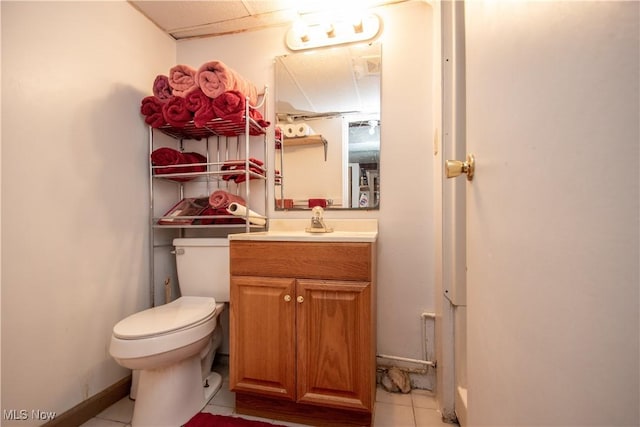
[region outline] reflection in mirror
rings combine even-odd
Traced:
[[[376,118],[365,120],[349,121],[348,147],[349,193],[350,208],[374,208],[379,206],[379,177],[380,121]]]
[[[275,191],[276,209],[309,209],[316,205],[332,209],[378,209],[380,201],[380,82],[381,50],[379,44],[349,46],[281,56],[275,59],[276,145],[275,155],[277,174]]]

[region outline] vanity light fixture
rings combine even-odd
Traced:
[[[335,28],[333,24],[329,24],[326,29],[326,34],[328,38],[333,38],[336,36],[336,32]]]
[[[291,29],[288,31],[287,38],[291,35],[291,37],[296,38],[300,40],[300,42],[305,43],[309,42],[309,34],[308,27],[302,20],[298,20],[294,22],[294,23]]]
[[[302,20],[296,21],[286,34],[286,45],[291,50],[296,51],[343,44],[368,41],[373,39],[380,33],[381,27],[381,22],[379,17],[374,14],[369,14],[354,20],[336,20],[330,23],[316,24],[305,24]]]
[[[354,33],[358,34],[363,32],[363,21],[361,17],[355,19],[352,23]]]

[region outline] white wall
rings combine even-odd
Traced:
[[[342,117],[333,117],[329,118],[322,118],[305,121],[315,133],[322,135],[327,140],[326,157],[324,144],[301,145],[287,146],[287,139],[284,140],[284,151],[286,159],[283,170],[284,178],[284,197],[296,200],[305,200],[311,198],[318,198],[333,199],[336,204],[341,204],[343,189],[342,181],[343,175],[343,128],[344,122]],[[280,198],[279,189],[276,189],[276,197]],[[275,168],[280,170],[280,164],[276,164]]]
[[[379,40],[382,44],[381,171],[381,206],[379,211],[364,212],[358,211],[327,212],[325,217],[362,217],[379,219],[378,269],[378,349],[380,353],[416,358],[422,358],[421,327],[421,312],[434,311],[433,234],[433,188],[432,183],[433,165],[432,148],[433,132],[432,109],[432,12],[428,4],[416,1],[399,4],[377,10],[384,23],[382,35]],[[209,60],[219,59],[259,86],[265,84],[273,86],[274,57],[289,53],[284,44],[285,26],[224,36],[191,40],[178,42],[177,62],[196,67]],[[285,212],[273,210],[273,193],[271,189],[269,215],[274,218],[308,218],[309,212]],[[273,112],[273,96],[269,100],[269,111]]]
[[[107,354],[112,326],[126,315],[149,306],[147,231],[148,218],[147,131],[139,112],[141,98],[149,94],[155,75],[175,62],[175,43],[125,2],[2,2],[2,249],[2,409],[37,409],[62,413],[129,374]],[[31,420],[18,425],[36,425],[41,423]],[[11,425],[6,419],[0,424]]]

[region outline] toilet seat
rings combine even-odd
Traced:
[[[185,296],[165,305],[148,309],[132,315],[120,321],[113,329],[109,352],[122,366],[124,359],[139,359],[174,351],[189,346],[206,337],[210,337],[217,324],[219,313],[223,310],[224,304],[215,302],[214,298]]]
[[[213,316],[216,310],[216,302],[214,298],[205,297],[183,296],[167,304],[145,310],[134,314],[118,322],[113,329],[113,334],[115,338],[132,340],[150,338],[163,335],[198,326]]]

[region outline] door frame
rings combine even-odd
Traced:
[[[436,355],[438,363],[437,394],[438,405],[443,417],[446,421],[466,423],[466,398],[463,402],[457,390],[458,380],[465,377],[466,355],[465,346],[456,340],[456,334],[466,329],[465,318],[455,311],[466,310],[466,181],[463,176],[453,180],[444,178],[446,160],[453,159],[462,160],[466,157],[464,59],[464,2],[439,2],[433,3],[438,27],[434,29],[436,46],[434,90],[436,96],[435,103],[441,105],[436,110],[435,123],[440,130],[434,137],[434,183],[436,187],[435,196],[435,242],[436,270],[435,274],[436,306]],[[464,332],[458,339],[466,339]]]

